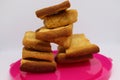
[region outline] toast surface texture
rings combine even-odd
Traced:
[[[69,57],[75,56],[79,56],[83,55],[96,53],[99,52],[99,47],[97,45],[93,44],[86,38],[84,34],[76,34],[72,35],[72,37],[71,46],[67,49],[66,50],[66,55]]]
[[[52,28],[50,29],[59,27],[64,26],[70,24],[72,24],[77,21],[78,13],[77,15],[77,10],[73,9],[69,9],[71,10],[67,10],[60,12],[60,13],[49,16],[45,17],[44,21],[44,25],[48,28]]]
[[[43,51],[50,52],[51,51],[51,47],[50,42],[45,41],[38,39],[40,40],[36,39],[35,34],[36,36],[36,33],[32,31],[27,31],[24,36],[23,40],[23,44],[26,48],[35,49],[33,50]]]
[[[54,56],[52,52],[41,52],[37,51],[24,48],[23,47],[22,54],[22,58],[25,59],[34,59],[46,61],[53,61],[54,60]]]

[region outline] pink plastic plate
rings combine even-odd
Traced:
[[[62,66],[58,65],[56,72],[48,73],[43,73],[45,74],[41,73],[37,74],[23,72],[19,70],[20,64],[20,60],[19,60],[16,62],[11,64],[10,69],[10,73],[12,80],[69,80],[67,79],[72,80],[108,80],[111,74],[112,63],[110,58],[108,58],[100,54],[94,54],[94,55],[93,59],[92,59],[87,62],[80,63],[67,65]]]

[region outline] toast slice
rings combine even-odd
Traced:
[[[27,31],[24,36],[23,41],[23,45],[27,48],[40,51],[50,52],[51,51],[51,47],[50,42],[47,42],[40,39],[39,40],[35,38],[35,32],[31,31]]]
[[[37,17],[43,19],[44,19],[44,17],[55,14],[63,10],[65,10],[70,7],[70,3],[69,0],[67,0],[63,2],[52,6],[48,7],[38,10],[35,12]]]
[[[87,61],[93,57],[92,54],[83,55],[79,56],[75,57],[77,56],[69,57],[68,56],[67,58],[66,53],[58,53],[55,58],[55,61],[59,64],[66,64],[67,62],[67,64],[71,63],[75,63]]]
[[[99,47],[97,45],[93,44],[86,38],[84,34],[75,34],[70,37],[72,37],[71,46],[67,49],[66,50],[66,56],[69,57],[78,56],[90,54],[97,53],[99,52]]]
[[[36,31],[36,39],[42,40],[41,39],[45,41],[51,41],[55,39],[56,38],[63,37],[67,37],[71,35],[72,34],[73,24],[70,24],[62,27],[51,29],[45,28],[47,27],[42,27]]]
[[[47,61],[53,61],[54,60],[54,56],[52,52],[41,52],[37,51],[24,48],[23,47],[22,54],[22,58],[25,59],[33,59]]]
[[[53,15],[45,17],[44,20],[44,24],[47,28],[51,28],[50,29],[59,27],[64,26],[70,24],[72,24],[77,21],[77,17],[78,15],[77,10],[73,9],[69,9],[71,10],[66,10]]]
[[[38,73],[43,73],[54,72],[56,69],[56,62],[54,61],[50,62],[46,61],[40,61],[30,60],[22,59],[21,61],[20,70],[25,72]]]

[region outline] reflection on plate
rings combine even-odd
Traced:
[[[50,73],[40,73],[38,74],[37,72],[37,74],[22,72],[19,70],[20,64],[20,60],[16,61],[16,62],[11,64],[10,69],[10,74],[13,80],[69,80],[67,79],[72,80],[108,80],[110,76],[111,72],[112,65],[111,60],[111,59],[104,56],[100,54],[94,54],[94,55],[93,59],[92,59],[87,62],[80,63],[67,65],[62,66],[58,65],[56,72]]]

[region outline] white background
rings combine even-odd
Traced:
[[[79,16],[78,17],[78,21],[74,24],[74,28],[73,33],[84,33],[91,41],[91,42],[96,44],[99,45],[101,51],[99,52],[102,54],[113,59],[113,65],[112,74],[110,80],[120,80],[119,73],[120,75],[120,68],[119,70],[120,64],[120,17],[120,0],[70,0],[71,4],[71,8],[77,9],[78,11]],[[45,7],[60,3],[61,2],[65,0],[0,0],[0,80],[10,80],[9,71],[9,65],[14,62],[21,58],[21,53],[23,45],[22,44],[22,40],[25,32],[31,30],[35,30],[42,26],[42,20],[38,19],[35,14],[35,11],[44,7]],[[55,49],[55,46],[52,48]]]

